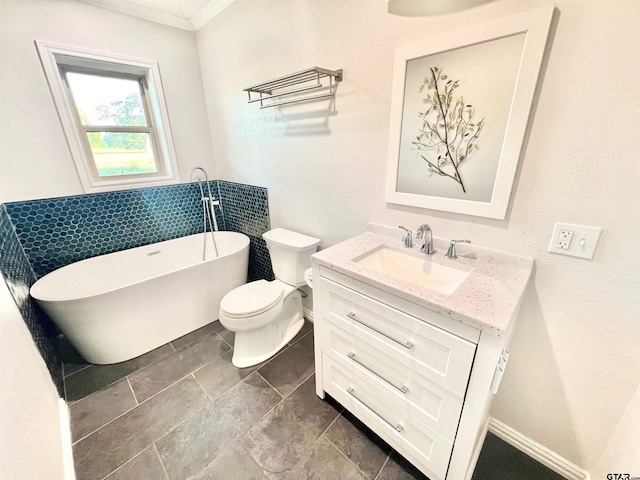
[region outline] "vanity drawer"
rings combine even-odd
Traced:
[[[320,317],[396,360],[403,368],[412,369],[461,398],[464,397],[476,348],[475,344],[348,288],[339,285],[321,276],[318,290],[319,298],[317,304]]]
[[[431,381],[413,369],[407,368],[393,357],[388,355],[382,350],[371,348],[371,344],[362,341],[359,336],[354,336],[339,328],[329,328],[324,352],[343,367],[346,371],[366,377],[381,390],[386,391],[386,395],[392,397],[409,409],[427,425],[448,440],[453,442],[456,432],[464,400]],[[371,343],[380,342],[377,338],[371,337]],[[362,336],[372,335],[363,331]]]
[[[400,453],[408,458],[431,477],[444,478],[446,473],[451,455],[453,444],[423,423],[406,404],[397,401],[395,397],[389,396],[383,391],[377,389],[375,384],[359,372],[350,371],[327,355],[323,355],[323,384],[326,391]]]

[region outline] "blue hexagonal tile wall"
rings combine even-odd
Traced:
[[[60,267],[86,258],[197,233],[202,227],[200,196],[197,184],[185,184],[165,187],[160,187],[87,195],[7,203],[6,207],[25,252],[36,274],[40,277]],[[214,197],[217,193],[217,187],[214,183]]]
[[[39,307],[29,294],[29,288],[36,282],[36,277],[15,233],[4,205],[0,205],[0,272],[10,291],[22,316],[61,396],[63,395],[62,386],[62,373],[58,345],[58,331],[54,324]]]
[[[261,235],[270,229],[270,222],[268,208],[267,188],[265,188],[219,180],[219,189],[222,200],[225,224],[227,229],[244,233],[250,238],[249,281],[261,279],[272,280],[274,279],[270,257],[265,242]]]

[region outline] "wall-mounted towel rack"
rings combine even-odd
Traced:
[[[248,103],[260,102],[261,108],[266,108],[334,96],[337,84],[342,80],[343,69],[331,70],[318,67],[313,67],[308,69],[281,77],[243,89],[248,92]],[[328,89],[328,93],[309,96],[304,96],[282,101],[275,103],[262,103],[266,100],[283,97],[317,89]],[[323,84],[322,80],[328,78],[328,84]]]

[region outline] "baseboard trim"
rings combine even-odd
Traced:
[[[70,426],[70,419],[68,406],[64,400],[60,397],[59,402],[59,418],[63,460],[64,476],[65,480],[76,480],[75,472],[72,449],[72,436]]]
[[[308,320],[312,323],[314,322],[314,315],[312,310],[305,308],[303,308],[303,314],[304,318]]]
[[[488,423],[488,430],[501,439],[526,454],[555,472],[569,480],[590,480],[590,474],[561,456],[502,422],[490,416]]]

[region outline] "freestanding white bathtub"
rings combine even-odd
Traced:
[[[203,233],[91,258],[65,266],[42,277],[31,288],[31,294],[78,351],[87,361],[97,364],[112,364],[136,357],[216,320],[221,300],[225,294],[247,281],[249,238],[241,233],[229,232],[215,232],[219,258],[215,257],[211,235],[207,234],[207,259],[203,261]]]

